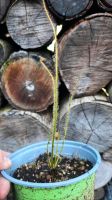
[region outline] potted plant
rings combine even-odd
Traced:
[[[55,75],[54,79],[50,71],[49,73],[52,77],[54,85],[54,97],[53,116],[53,120],[51,132],[48,141],[31,145],[20,150],[19,150],[11,155],[12,167],[8,170],[2,171],[2,175],[6,178],[13,183],[14,193],[16,200],[94,200],[94,188],[95,174],[98,167],[100,163],[100,156],[98,152],[87,144],[65,140],[69,121],[70,106],[69,105],[65,126],[65,130],[64,139],[60,142],[60,135],[57,128],[58,120],[58,75],[59,77],[58,68],[58,46],[56,29],[51,19],[44,0],[42,0],[47,15],[53,29],[55,42]],[[40,57],[41,64],[47,68],[42,58]],[[70,103],[72,99],[70,96]]]

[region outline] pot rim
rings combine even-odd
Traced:
[[[92,168],[92,169],[82,175],[81,175],[78,177],[74,178],[64,181],[57,182],[53,183],[37,183],[27,182],[13,178],[12,176],[7,173],[7,170],[2,170],[1,173],[6,179],[12,183],[26,187],[37,188],[51,188],[62,187],[77,183],[78,182],[82,181],[82,180],[87,178],[92,175],[96,172],[101,162],[101,158],[99,152],[92,147],[90,145],[79,142],[72,141],[68,140],[66,140],[64,145],[68,145],[72,146],[73,145],[78,146],[78,148],[85,148],[91,152],[93,153],[96,158],[96,162]],[[41,142],[29,145],[29,146],[22,148],[19,150],[18,150],[10,155],[10,159],[13,160],[17,155],[22,153],[23,151],[27,151],[28,149],[35,148],[38,144],[38,148],[43,146],[44,148],[47,143],[47,141],[43,141],[45,142]],[[62,142],[61,139],[58,143],[59,144],[63,143]]]

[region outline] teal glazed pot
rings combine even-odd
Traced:
[[[93,164],[93,168],[88,172],[76,178],[71,179],[66,181],[53,183],[36,183],[26,182],[13,178],[13,174],[15,170],[23,164],[31,162],[36,159],[39,155],[44,153],[45,151],[46,153],[46,148],[47,142],[44,142],[31,145],[20,150],[19,150],[11,155],[12,167],[8,170],[2,171],[2,175],[13,184],[15,199],[16,200],[94,200],[94,191],[95,175],[101,161],[101,159],[99,153],[94,149],[88,145],[82,143],[70,141],[65,141],[65,144],[63,150],[62,155],[70,157],[73,156],[78,156],[83,159],[89,160]],[[59,142],[58,146],[60,150],[62,146],[62,141],[59,141]],[[51,149],[51,143],[49,146],[49,152]]]

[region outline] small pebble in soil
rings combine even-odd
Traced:
[[[25,181],[30,182],[45,183],[58,182],[67,180],[73,178],[77,177],[87,172],[93,167],[92,163],[86,160],[81,159],[72,157],[72,158],[61,156],[61,160],[56,169],[50,169],[48,166],[48,156],[45,152],[45,154],[39,156],[36,161],[24,165],[17,169],[14,173],[14,178]]]

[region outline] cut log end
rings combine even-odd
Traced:
[[[10,60],[7,64],[3,66],[2,72],[2,76],[1,80],[2,90],[4,94],[8,100],[14,107],[19,108],[26,110],[37,111],[39,112],[47,109],[47,107],[53,103],[53,83],[52,78],[46,69],[42,65],[39,61],[39,57],[34,57],[38,59],[37,60],[32,57],[28,57],[14,59]]]
[[[3,40],[0,39],[0,69],[2,65],[6,60],[7,60],[10,55],[12,49],[11,45],[7,42]]]
[[[100,7],[101,7],[107,11],[112,11],[112,0],[97,0]]]
[[[13,40],[24,49],[32,49],[41,47],[50,42],[53,37],[53,31],[48,19],[46,13],[40,0],[38,1],[34,0],[33,2],[30,0],[19,0],[21,1],[16,1],[10,9],[7,15],[7,20],[6,20],[9,33]]]
[[[76,99],[72,101],[71,108],[69,123],[67,134],[67,139],[78,141],[79,141],[90,144],[100,152],[104,152],[109,149],[112,145],[111,133],[112,127],[112,106],[111,104],[104,101],[97,100],[96,97],[92,98],[93,97],[86,97],[84,98]],[[61,110],[60,130],[60,132],[63,137],[64,132],[65,122],[68,108],[68,104],[64,104]]]
[[[64,20],[70,20],[74,18],[76,18],[83,15],[83,14],[87,12],[87,11],[91,6],[93,2],[93,0],[70,0],[66,1],[62,0],[47,0],[48,5],[52,12],[55,14],[60,18]]]
[[[72,95],[80,96],[93,95],[97,93],[100,89],[104,87],[109,83],[112,78],[112,64],[111,66],[112,61],[111,57],[112,51],[112,15],[104,14],[98,14],[90,16],[87,20],[82,21],[76,26],[71,29],[60,39],[59,46],[59,56],[60,70],[62,78],[66,86]]]
[[[48,139],[48,135],[50,130],[44,123],[44,118],[40,116],[36,113],[27,113],[23,111],[13,110],[5,110],[3,113],[1,110],[0,115],[0,142],[1,140],[0,148],[6,151],[12,152],[25,146],[36,142],[44,141]]]

